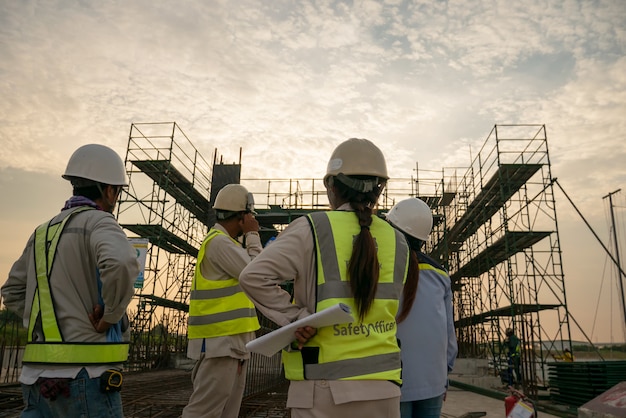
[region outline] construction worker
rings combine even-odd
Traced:
[[[574,361],[574,357],[570,349],[568,348],[564,348],[563,353],[562,355],[552,355],[552,357],[556,360],[561,360],[565,362],[572,362]]]
[[[13,265],[1,291],[6,307],[21,316],[28,333],[20,378],[25,406],[21,417],[123,417],[120,389],[122,385],[121,364],[128,359],[128,344],[123,338],[128,325],[126,311],[134,292],[133,285],[140,272],[135,251],[112,214],[123,187],[127,185],[124,163],[115,151],[103,145],[89,144],[77,149],[69,160],[63,177],[73,185],[73,195],[65,204],[60,213],[38,227],[29,239],[23,254]]]
[[[192,372],[193,392],[182,414],[184,418],[196,417],[211,418],[234,418],[238,417],[246,381],[247,361],[251,356],[244,345],[255,338],[255,331],[260,328],[254,306],[239,287],[239,276],[244,267],[261,252],[262,247],[258,231],[260,226],[255,218],[253,197],[243,185],[231,184],[222,188],[217,194],[213,208],[216,212],[217,222],[209,231],[200,248],[191,290],[188,323],[188,357],[197,360]],[[245,239],[245,249],[240,242],[239,238]]]
[[[522,382],[521,367],[521,346],[519,338],[514,333],[513,329],[509,327],[505,332],[506,337],[504,341],[504,346],[508,362],[508,382],[509,386],[515,384],[520,386]]]
[[[263,253],[246,267],[240,277],[241,286],[264,315],[281,327],[342,302],[351,308],[355,321],[317,329],[308,326],[298,328],[294,335],[294,343],[282,351],[286,377],[290,380],[287,404],[293,418],[310,417],[399,417],[401,370],[400,352],[396,338],[396,316],[408,265],[408,247],[402,234],[374,214],[376,203],[388,180],[385,159],[380,149],[369,140],[352,138],[338,145],[331,156],[324,180],[332,211],[313,213],[294,220]],[[292,281],[294,288],[294,301],[278,284]]]
[[[407,295],[415,294],[414,302],[408,296],[402,299],[401,310],[397,318],[402,360],[402,394],[400,407],[402,418],[436,418],[440,416],[448,385],[448,373],[452,371],[458,351],[454,325],[451,284],[448,274],[439,264],[420,251],[432,229],[433,219],[430,207],[423,201],[417,198],[410,198],[399,202],[387,213],[386,218],[389,223],[403,233],[410,247],[409,271],[405,289]]]

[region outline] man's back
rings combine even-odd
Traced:
[[[23,365],[20,378],[25,406],[24,416],[123,416],[120,390],[122,379],[120,369],[128,354],[128,344],[122,341],[121,321],[133,294],[133,284],[139,273],[135,252],[112,214],[124,187],[128,185],[123,161],[113,149],[99,144],[88,144],[78,148],[70,157],[63,177],[72,184],[73,194],[66,202],[62,212],[36,228],[20,258],[15,262],[1,291],[6,307],[24,318],[24,325],[29,327],[28,339],[22,360]]]
[[[133,294],[133,281],[128,279],[137,277],[139,271],[135,255],[123,232],[111,214],[95,209],[74,215],[68,222],[58,243],[49,282],[55,312],[61,333],[66,341],[77,341],[94,342],[106,340],[106,335],[95,330],[87,315],[99,301],[97,271],[101,281],[102,298],[105,305],[104,319],[111,323],[115,323],[122,317]],[[29,315],[37,284],[33,240],[32,235],[24,252],[11,269],[8,280],[2,290],[3,298],[7,307],[24,317],[24,326],[28,326]],[[53,224],[68,215],[69,210],[60,213],[51,220]],[[26,297],[12,291],[21,288],[23,282],[26,287]],[[37,335],[42,339],[41,330],[36,330]]]

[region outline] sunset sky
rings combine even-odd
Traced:
[[[1,1],[0,5],[0,230],[0,284],[35,226],[55,214],[72,192],[60,175],[72,151],[84,143],[104,143],[124,155],[131,122],[176,121],[207,160],[215,150],[235,162],[242,147],[243,178],[322,178],[329,155],[337,144],[350,137],[368,138],[378,144],[386,156],[391,177],[411,177],[417,162],[421,169],[439,170],[443,167],[466,167],[495,124],[546,124],[553,173],[607,246],[610,238],[606,196],[626,185],[626,3],[622,0],[571,0],[345,1],[226,0],[152,1]],[[594,342],[624,341],[624,326],[615,273],[600,245],[559,190],[555,191],[569,309]],[[624,190],[614,196],[620,236],[624,243]],[[582,340],[583,336],[573,325],[572,338]]]

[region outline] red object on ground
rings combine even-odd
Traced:
[[[513,394],[512,394],[504,398],[505,404],[505,416],[508,416],[511,411],[519,400],[519,398]]]

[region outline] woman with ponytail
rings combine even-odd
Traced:
[[[263,253],[249,264],[240,275],[240,284],[260,312],[281,326],[341,303],[350,307],[355,321],[317,329],[309,327],[299,328],[294,336],[294,343],[282,352],[286,376],[290,381],[287,404],[293,418],[364,416],[383,418],[398,418],[400,414],[401,357],[396,335],[396,319],[407,273],[409,256],[408,245],[402,234],[376,215],[376,205],[388,179],[386,163],[381,150],[369,140],[352,138],[338,145],[330,158],[324,179],[331,210],[313,213],[292,222]],[[291,280],[294,285],[293,299],[277,285]]]

